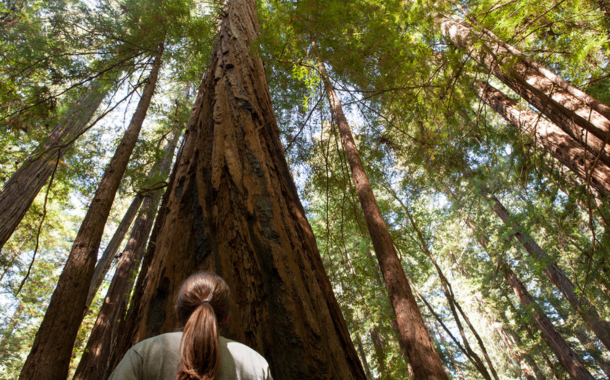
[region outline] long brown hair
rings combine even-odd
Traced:
[[[177,380],[214,380],[220,367],[219,321],[223,321],[229,312],[229,289],[226,283],[221,277],[209,272],[201,272],[191,276],[183,283],[176,300],[176,311],[178,319],[184,327],[180,348],[180,360],[178,371]]]

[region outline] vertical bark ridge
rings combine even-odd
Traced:
[[[53,171],[58,156],[62,158],[71,145],[66,145],[84,131],[91,119],[110,89],[110,85],[101,79],[94,81],[73,106],[63,116],[44,142],[33,153],[6,182],[0,192],[0,251],[21,221],[39,192],[49,179]]]
[[[342,142],[362,208],[367,226],[383,276],[390,301],[397,319],[400,334],[406,346],[409,363],[416,377],[421,380],[432,379],[447,379],[447,376],[427,330],[405,274],[382,216],[364,169],[348,123],[343,112],[340,101],[329,80],[323,65],[319,64],[321,74],[334,116],[337,122]]]
[[[161,62],[162,47],[154,61],[152,69],[140,100],[131,121],[104,174],[77,235],[65,266],[62,272],[46,313],[20,375],[20,380],[62,379],[67,377],[73,345],[84,314],[86,300],[104,227],[117,191],[132,152],[134,148],[153,95]]]
[[[172,298],[184,279],[197,270],[211,270],[224,278],[232,292],[229,321],[223,331],[223,335],[249,345],[268,359],[274,379],[314,378],[365,379],[365,375],[323,266],[311,228],[307,221],[281,147],[262,61],[250,48],[258,33],[255,1],[250,0],[230,0],[224,12],[210,68],[202,84],[180,160],[176,166],[175,181],[169,191],[167,207],[146,272],[136,308],[129,318],[130,328],[123,336],[132,341],[175,330],[177,323]]]

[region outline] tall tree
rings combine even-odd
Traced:
[[[457,18],[441,17],[438,21],[444,34],[458,46],[470,50],[476,60],[501,81],[531,104],[573,138],[587,147],[595,154],[600,154],[600,159],[605,160],[610,149],[607,145],[610,128],[610,107],[602,103],[566,82],[554,73],[525,56],[522,52],[501,40],[490,31],[479,25],[481,31],[478,35],[469,24],[463,20]]]
[[[87,308],[91,305],[107,273],[111,266],[112,262],[122,243],[124,238],[137,215],[144,198],[139,192],[134,198],[131,203],[114,233],[111,239],[101,256],[97,261],[91,282],[88,292],[86,303]]]
[[[604,195],[610,196],[610,166],[605,162],[610,162],[610,159],[604,160],[598,160],[596,155],[586,149],[583,145],[566,133],[555,124],[528,109],[522,109],[517,106],[516,102],[487,83],[475,82],[476,95],[511,124],[542,146],[544,150],[576,174],[585,184],[590,180],[591,186]],[[603,150],[600,155],[607,156]]]
[[[111,353],[117,338],[118,322],[123,319],[128,307],[128,302],[137,271],[141,262],[162,194],[154,187],[159,185],[159,181],[155,183],[149,183],[153,188],[147,193],[138,216],[134,223],[128,242],[118,262],[113,278],[94,326],[89,336],[88,342],[75,373],[74,379],[103,380],[107,369]],[[181,133],[175,124],[173,129],[168,135],[164,149],[166,153],[163,159],[153,165],[148,175],[149,179],[162,181],[166,179],[174,156],[174,152]]]
[[[590,380],[594,378],[579,360],[576,354],[557,330],[551,321],[538,306],[535,301],[521,281],[504,260],[503,258],[498,258],[498,270],[503,276],[506,281],[511,287],[524,308],[531,314],[547,343],[561,362],[573,379],[585,379]],[[469,216],[466,216],[465,221],[472,231],[483,249],[489,250],[489,241],[478,229]],[[459,202],[452,192],[446,187],[446,193],[452,201]]]
[[[120,183],[136,143],[156,86],[163,50],[162,44],[155,57],[149,77],[133,117],[106,170],[80,228],[45,315],[30,352],[20,375],[20,379],[55,379],[67,377],[73,345],[83,317],[87,295],[94,269],[103,230]]]
[[[175,170],[175,181],[169,191],[169,200],[164,221],[159,230],[150,262],[138,281],[143,287],[137,301],[131,305],[125,331],[121,332],[122,347],[159,333],[173,331],[177,325],[172,296],[186,277],[198,270],[212,270],[223,277],[231,289],[230,319],[222,334],[247,344],[267,357],[274,379],[313,378],[363,379],[365,375],[323,267],[312,231],[307,221],[283,153],[266,81],[263,63],[251,46],[258,34],[257,10],[254,0],[230,0],[223,11],[216,45],[209,70],[203,80],[180,157]],[[124,351],[116,349],[119,357]]]
[[[427,330],[406,276],[397,254],[392,240],[382,216],[366,174],[357,148],[339,99],[327,75],[323,64],[319,64],[319,69],[331,107],[334,116],[337,123],[342,142],[349,165],[368,229],[382,273],[387,291],[395,314],[402,340],[405,344],[410,366],[417,379],[448,379],[441,361]]]
[[[41,189],[47,183],[53,172],[57,162],[62,158],[75,140],[85,131],[91,119],[110,89],[110,85],[101,78],[92,83],[75,104],[66,112],[45,141],[33,153],[30,159],[24,162],[5,184],[0,192],[0,250],[17,227]]]
[[[523,231],[512,221],[509,213],[496,196],[491,193],[483,184],[481,187],[481,195],[489,202],[491,207],[494,212],[503,222],[508,227],[514,230],[514,234],[517,239],[530,255],[542,265],[545,273],[570,304],[581,317],[587,325],[607,348],[610,349],[610,325],[599,314],[594,305],[591,304],[585,295],[579,295],[574,284],[558,266],[554,260],[540,247],[533,238],[529,236]]]

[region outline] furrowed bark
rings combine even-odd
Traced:
[[[515,101],[509,98],[504,94],[486,83],[480,82],[474,82],[478,97],[515,127],[530,137],[539,144],[553,157],[567,167],[586,183],[591,176],[591,186],[604,195],[610,196],[610,167],[606,162],[610,161],[609,156],[603,151],[604,160],[596,163],[597,154],[585,149],[582,144],[572,138],[555,124],[528,109],[520,109]]]
[[[594,153],[605,152],[601,160],[606,160],[609,149],[607,140],[610,129],[610,107],[600,102],[565,82],[555,74],[528,58],[515,48],[505,43],[488,30],[482,28],[482,32],[476,34],[468,23],[458,18],[441,17],[437,19],[442,31],[457,47],[473,50],[475,59],[501,81],[522,97],[573,138],[591,149]],[[483,47],[474,47],[477,41],[483,41]],[[509,65],[509,60],[515,63]]]
[[[21,380],[63,379],[67,377],[73,345],[84,314],[86,300],[104,227],[117,191],[142,127],[156,84],[163,49],[161,48],[154,62],[149,78],[130,124],[106,170],[79,230],[67,261],[35,339],[30,353],[19,376]]]
[[[175,329],[178,325],[174,310],[173,297],[186,277],[199,270],[210,270],[223,277],[231,289],[230,319],[223,329],[222,335],[248,345],[259,352],[268,360],[274,379],[366,379],[364,373],[322,263],[311,228],[307,221],[286,161],[278,134],[279,130],[273,112],[262,60],[250,46],[259,34],[255,0],[229,0],[219,26],[219,36],[208,72],[203,81],[179,162],[176,167],[175,181],[169,191],[167,207],[146,272],[141,274],[141,295],[133,307],[120,340],[136,341]]]
[[[141,262],[161,197],[161,193],[157,191],[146,195],[140,212],[135,222],[127,244],[120,258],[113,278],[95,324],[90,334],[88,342],[74,376],[74,380],[103,380],[106,372],[114,344],[117,338],[118,321],[124,318],[128,305],[128,301],[139,265]],[[172,162],[177,142],[181,134],[177,131],[171,131],[164,149],[167,153],[163,159],[153,165],[148,175],[149,180],[159,178],[166,179]]]
[[[340,101],[326,74],[324,67],[321,63],[319,67],[333,113],[337,122],[342,144],[351,170],[356,189],[363,211],[368,229],[382,273],[390,301],[394,311],[402,339],[405,344],[410,365],[417,379],[425,380],[430,379],[447,379],[447,376],[427,330],[409,284],[378,206],[370,184],[365,172],[347,120],[344,115]]]
[[[122,242],[133,221],[138,213],[144,197],[138,194],[137,194],[128,208],[108,245],[105,249],[101,257],[96,264],[92,280],[89,289],[86,302],[86,308],[89,308],[101,285]]]
[[[544,313],[540,311],[534,300],[529,294],[525,287],[505,262],[500,262],[499,266],[499,270],[510,285],[525,309],[530,312],[548,344],[553,350],[573,379],[582,379],[593,380],[593,377],[577,358],[576,354],[570,347],[565,340],[555,328],[552,323]]]
[[[21,221],[39,192],[48,181],[52,173],[58,157],[62,158],[71,145],[68,144],[84,131],[91,119],[110,89],[110,85],[105,83],[101,78],[91,84],[89,88],[80,97],[76,104],[72,106],[60,120],[46,139],[19,168],[4,185],[0,192],[0,251]]]
[[[530,255],[543,265],[545,273],[587,325],[607,348],[610,349],[610,328],[609,323],[602,319],[594,306],[587,300],[585,296],[579,296],[575,286],[549,255],[529,236],[519,230],[521,229],[511,221],[509,212],[494,195],[490,193],[486,187],[481,186],[481,195],[490,202],[491,208],[504,223],[515,231],[514,235]]]

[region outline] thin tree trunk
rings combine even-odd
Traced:
[[[92,280],[89,289],[86,302],[86,308],[89,308],[100,287],[123,240],[133,221],[138,213],[144,197],[137,193],[113,235],[113,236],[104,251],[101,257],[96,264]]]
[[[201,270],[211,270],[223,277],[231,289],[230,319],[222,330],[222,335],[249,345],[268,359],[274,379],[362,379],[366,377],[324,269],[311,227],[308,223],[283,153],[266,81],[263,62],[251,45],[258,35],[256,4],[254,0],[229,0],[219,26],[219,36],[207,74],[203,80],[176,170],[154,247],[146,259],[150,261],[138,280],[137,299],[133,302],[115,355],[119,358],[132,343],[160,333],[174,331],[178,324],[174,310],[173,296],[188,275]]]
[[[51,132],[44,143],[35,150],[29,159],[25,161],[4,185],[0,192],[0,251],[21,221],[39,192],[48,181],[54,169],[56,161],[62,158],[73,142],[84,130],[110,89],[110,85],[106,84],[101,78],[91,84],[89,88],[80,97],[76,104],[72,106],[60,120]]]
[[[508,226],[515,230],[514,235],[519,241],[530,255],[540,263],[545,265],[544,271],[557,288],[563,295],[582,318],[588,326],[608,349],[610,349],[610,327],[608,323],[602,319],[593,305],[587,300],[585,296],[580,297],[577,293],[574,285],[554,261],[531,237],[520,231],[519,227],[512,223],[510,219],[510,215],[506,209],[494,195],[490,193],[486,187],[482,186],[481,191],[482,196],[490,202],[493,210],[500,219]]]
[[[475,82],[475,87],[478,97],[515,127],[541,145],[549,154],[571,170],[585,183],[590,179],[592,187],[606,196],[610,196],[610,166],[602,161],[596,162],[597,155],[584,148],[582,144],[572,138],[555,124],[527,109],[519,109],[514,101],[487,83]]]
[[[524,376],[528,380],[546,380],[546,378],[539,369],[529,354],[520,350],[519,346],[521,346],[521,340],[518,335],[503,323],[495,319],[494,313],[489,312],[491,320],[498,334],[504,342],[509,351],[520,368]]]
[[[577,358],[576,354],[570,347],[553,325],[546,315],[541,311],[525,287],[505,262],[500,262],[499,266],[499,270],[510,285],[525,309],[532,315],[544,337],[573,379],[584,379],[593,380],[594,378]]]
[[[375,355],[376,360],[377,358],[379,373],[379,378],[389,380],[391,377],[387,367],[387,356],[385,350],[385,342],[378,332],[375,326],[374,326],[369,329],[370,336],[374,347]]]
[[[62,379],[67,377],[73,345],[84,314],[87,295],[93,274],[98,251],[104,227],[117,191],[142,127],[156,84],[163,50],[161,47],[154,61],[152,69],[140,100],[130,123],[106,170],[77,235],[67,261],[35,339],[33,346],[20,375],[20,380]]]
[[[459,330],[465,345],[460,344],[459,342],[453,335],[449,329],[444,323],[441,318],[434,310],[421,293],[413,286],[413,290],[435,318],[436,320],[441,326],[460,350],[469,360],[477,371],[486,379],[491,379],[491,377],[484,366],[482,362],[478,356],[476,358],[472,356],[472,350],[468,347],[467,349],[465,346],[467,342],[463,334],[462,335],[463,329]],[[456,320],[456,324],[459,322]],[[459,325],[458,328],[462,328]]]
[[[488,30],[479,26],[483,30],[476,36],[471,26],[463,20],[455,18],[441,17],[437,19],[444,34],[458,46],[467,49],[474,49],[475,59],[489,70],[497,78],[535,107],[574,139],[590,147],[593,152],[597,153],[603,150],[609,153],[609,147],[605,147],[610,129],[610,108],[570,85],[550,71],[528,58],[515,48],[505,43]],[[474,47],[476,42],[482,40],[484,45],[480,48]],[[508,65],[508,61],[514,61],[513,65]]]
[[[427,330],[399,259],[386,225],[383,219],[364,169],[348,123],[343,113],[341,104],[326,74],[324,67],[321,63],[319,66],[321,74],[334,116],[337,122],[342,144],[351,170],[356,189],[364,214],[366,222],[385,283],[389,298],[394,311],[402,339],[406,345],[409,362],[417,379],[425,380],[430,379],[447,379],[447,376]]]
[[[88,342],[74,376],[74,380],[103,380],[106,372],[114,344],[117,338],[118,323],[124,316],[127,310],[129,297],[131,293],[137,270],[141,262],[161,197],[160,193],[156,191],[151,194],[147,194],[138,217],[134,223],[129,240],[119,260],[114,276],[95,324],[90,334]],[[159,178],[166,179],[173,159],[176,145],[181,133],[175,130],[170,133],[164,149],[167,153],[163,159],[153,165],[148,175],[149,179]]]

